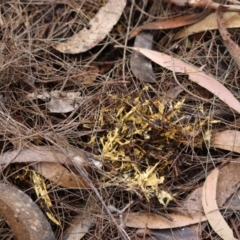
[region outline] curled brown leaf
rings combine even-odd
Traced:
[[[210,10],[209,9],[205,9],[205,10],[198,14],[184,15],[184,16],[172,18],[160,21],[147,23],[143,25],[136,27],[131,33],[129,37],[129,39],[135,37],[140,31],[145,30],[150,30],[169,29],[176,28],[192,24],[200,21],[206,17],[210,12]]]
[[[18,240],[54,240],[55,238],[49,223],[37,205],[24,193],[13,186],[2,183],[1,182],[0,187],[1,196],[0,194],[0,213],[3,217],[8,223]]]
[[[113,0],[109,0],[105,6],[101,8],[95,16],[89,23],[91,29],[87,29],[86,27],[79,32],[74,35],[65,42],[57,44],[55,47],[59,52],[73,54],[84,52],[94,47],[95,46],[106,37],[108,33],[112,30],[113,26],[117,23],[124,9],[126,4],[126,0],[119,0],[117,1]]]

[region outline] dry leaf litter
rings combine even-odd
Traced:
[[[0,90],[1,183],[0,187],[8,198],[0,197],[1,223],[0,239],[7,239],[101,239],[144,239],[166,237],[173,239],[173,235],[207,239],[236,238],[240,227],[236,200],[231,206],[230,198],[237,190],[239,179],[223,177],[237,175],[238,167],[229,168],[234,161],[238,166],[239,148],[239,74],[238,63],[229,49],[228,43],[239,45],[239,4],[230,2],[231,7],[226,9],[227,1],[204,1],[200,4],[188,1],[151,1],[71,0],[31,1],[0,1],[0,71],[1,77]],[[20,207],[19,223],[6,212],[18,212]],[[28,226],[26,218],[35,223],[38,231],[34,232]],[[211,209],[207,208],[203,200],[215,199]],[[218,170],[220,175],[209,186],[209,180]],[[216,219],[223,223],[221,227],[214,225]],[[222,207],[232,211],[221,211]],[[198,207],[192,207],[194,201]],[[44,228],[44,234],[38,234]],[[182,234],[184,226],[187,230]],[[24,206],[23,201],[29,203]],[[218,32],[220,26],[223,30]]]

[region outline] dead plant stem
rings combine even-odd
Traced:
[[[126,54],[126,50],[127,46],[128,38],[130,31],[131,22],[133,9],[135,2],[135,0],[132,0],[130,11],[127,30],[124,46],[123,53],[123,65],[122,67],[123,81],[127,81],[125,79],[125,68]]]

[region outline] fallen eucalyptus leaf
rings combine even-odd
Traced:
[[[219,172],[219,169],[216,168],[209,174],[205,182],[203,187],[202,200],[203,208],[206,216],[209,223],[213,229],[222,239],[227,240],[236,240],[236,238],[234,238],[233,233],[229,226],[227,224],[220,212],[217,205],[216,198],[217,184]]]
[[[184,73],[188,75],[190,80],[194,82],[203,87],[214,94],[220,99],[230,106],[232,108],[238,112],[240,113],[240,103],[227,88],[222,85],[222,84],[212,77],[208,75],[199,69],[178,59],[174,58],[173,57],[163,53],[147,49],[141,48],[136,48],[134,47],[130,49],[132,49],[138,51],[156,63],[162,66],[163,67],[175,72],[176,73]]]
[[[218,26],[216,12],[210,14],[204,19],[177,32],[173,38],[173,40],[177,40],[191,35],[206,31],[214,30],[218,29]],[[239,28],[240,26],[240,16],[238,12],[234,12],[228,11],[223,13],[223,18],[225,19],[227,28]]]
[[[149,213],[127,213],[126,216],[125,223],[127,227],[142,228],[157,229],[161,229],[176,228],[185,226],[190,225],[204,221],[206,221],[206,217],[201,214],[197,213],[190,216],[188,216],[177,214],[169,214],[169,217],[172,218],[172,221],[160,215]]]
[[[140,26],[136,27],[131,33],[129,37],[129,39],[134,37],[142,30],[154,30],[171,29],[188,25],[198,22],[205,18],[209,13],[209,9],[206,9],[201,12],[202,13],[196,14],[186,15],[179,17],[172,18],[154,22],[150,22]]]
[[[33,147],[20,150],[16,150],[10,151],[5,153],[0,156],[0,170],[6,167],[12,163],[20,162],[25,163],[34,163],[45,162],[58,163],[73,166],[71,165],[76,165],[87,169],[91,165],[97,168],[101,168],[102,164],[91,154],[87,152],[80,149],[73,148],[71,147],[65,148],[66,154],[62,153],[58,148],[51,146],[35,146]]]
[[[65,113],[70,112],[78,108],[79,107],[81,102],[84,98],[82,97],[80,97],[80,93],[78,92],[67,92],[69,93],[55,91],[51,93],[51,99],[49,103],[47,103],[47,107],[50,112],[55,113]]]
[[[0,183],[0,193],[1,191],[0,200],[0,213],[7,222],[18,240],[52,240],[56,239],[53,233],[50,225],[41,211],[37,205],[33,202],[31,198],[21,191],[13,186],[2,183]]]
[[[70,225],[66,230],[64,233],[64,240],[79,240],[83,238],[89,230],[91,228],[95,225],[93,221],[90,216],[87,217],[85,216],[80,215],[76,217],[70,222]]]
[[[133,51],[130,62],[131,68],[132,71],[137,78],[143,82],[154,82],[156,81],[154,73],[152,67],[151,61],[140,53],[136,51]],[[134,47],[141,47],[149,49],[153,49],[152,48],[153,35],[149,33],[140,33],[136,38],[134,43]]]
[[[85,52],[95,46],[106,37],[113,27],[118,21],[124,9],[126,4],[126,0],[119,0],[117,1],[113,0],[109,0],[104,7],[101,8],[95,16],[89,23],[91,29],[84,28],[78,33],[77,33],[66,41],[67,42],[57,44],[55,47],[57,50],[63,53],[75,54],[78,53]]]
[[[44,162],[40,163],[37,163],[32,165],[32,166],[37,172],[56,185],[58,185],[69,188],[84,189],[89,188],[88,184],[86,181],[67,169],[65,167],[58,163],[49,163]]]
[[[216,132],[212,133],[212,136],[210,142],[210,146],[216,148],[224,149],[230,151],[232,151],[240,153],[240,131],[232,130],[224,130],[226,131]]]

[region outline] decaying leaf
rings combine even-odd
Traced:
[[[183,212],[185,215],[186,213],[192,215],[196,214],[202,214],[203,217],[204,215],[204,213],[202,205],[202,187],[198,187],[187,196],[182,203],[179,212]],[[189,226],[186,228],[184,228],[184,230],[187,229],[187,231],[181,231],[182,229],[177,230],[179,231],[183,234],[190,234],[194,236],[193,239],[197,239],[196,240],[200,239],[201,235],[201,229],[203,229],[206,227],[207,223],[206,222],[203,222],[195,224]],[[178,233],[177,231],[176,235]]]
[[[64,238],[62,239],[69,240],[79,240],[83,238],[89,230],[91,228],[95,225],[91,217],[89,216],[87,217],[85,216],[80,215],[76,217],[71,221],[70,225],[64,233]]]
[[[240,159],[236,159],[235,162],[231,162],[219,170],[219,174],[218,178],[217,187],[216,198],[218,206],[221,207],[225,204],[226,200],[235,192],[236,192],[239,186],[240,182]]]
[[[143,238],[140,240],[198,240],[200,239],[196,231],[193,230],[189,227],[183,227],[183,228],[163,229],[154,230],[150,229],[139,229],[136,233],[137,236]]]
[[[179,6],[184,6],[188,5],[197,8],[206,8],[217,9],[220,5],[221,7],[221,3],[218,3],[211,0],[164,0],[170,3],[173,3]],[[239,11],[240,9],[240,7],[237,5],[223,5],[224,7],[228,7],[230,10],[235,11]]]
[[[131,69],[135,76],[140,80],[144,82],[154,82],[156,81],[154,73],[152,67],[151,61],[147,58],[138,52],[137,51],[133,51],[131,58],[130,65],[131,63]],[[153,49],[152,48],[153,35],[149,33],[140,33],[136,38],[134,44],[135,47],[141,47],[149,49]]]
[[[177,73],[184,73],[188,74],[189,78],[189,79],[203,87],[214,94],[220,99],[227,104],[232,108],[238,112],[240,113],[240,104],[239,102],[228,89],[223,86],[222,84],[212,77],[209,76],[199,69],[193,66],[182,61],[172,57],[166,54],[147,49],[141,48],[131,48],[134,50],[138,51],[156,63],[168,69]]]
[[[90,84],[94,82],[99,75],[100,70],[98,66],[90,66],[92,67],[87,67],[86,70],[86,74],[82,75],[82,78],[78,78],[79,80],[78,84]]]
[[[154,30],[171,29],[175,28],[192,24],[200,21],[206,17],[209,13],[210,12],[207,8],[205,11],[204,9],[201,13],[197,14],[186,15],[184,16],[173,18],[168,19],[160,21],[147,23],[141,26],[136,27],[131,33],[129,37],[130,38],[132,38],[136,36],[142,30]],[[142,46],[135,46],[138,47],[144,47]]]
[[[226,214],[229,219],[234,213],[237,213],[238,214],[240,210],[240,189],[239,189],[237,190],[236,190],[234,194],[225,202],[224,206],[224,210],[222,211],[224,215],[225,218]]]
[[[229,226],[227,224],[220,212],[217,205],[216,198],[217,185],[219,170],[216,168],[210,173],[205,182],[203,187],[202,200],[203,207],[204,211],[209,223],[213,229],[219,236],[225,240],[236,240],[236,238],[234,238],[233,233]]]
[[[57,163],[48,163],[44,162],[46,163],[37,163],[32,165],[32,166],[35,170],[36,171],[54,184],[69,188],[73,188],[82,189],[88,188],[88,185],[86,181],[64,167],[61,164]]]
[[[75,110],[79,107],[81,102],[84,99],[81,97],[79,92],[73,93],[75,92],[69,92],[67,93],[54,91],[54,92],[51,93],[51,99],[49,103],[47,103],[47,107],[50,112],[55,113],[65,113],[70,112]]]
[[[84,208],[82,213],[74,217],[69,224],[68,228],[64,231],[63,238],[65,240],[79,240],[83,238],[95,224],[95,220],[94,215],[90,214],[95,211],[96,211],[97,205],[98,204],[95,198],[93,197],[89,197],[86,202],[86,204]]]
[[[156,214],[148,213],[127,213],[126,216],[125,222],[127,227],[140,228],[161,229],[176,228],[186,226],[204,221],[206,221],[206,217],[201,214],[197,213],[190,216],[183,215],[177,214],[169,214],[169,217],[172,218],[172,221],[162,216]]]
[[[86,27],[66,41],[67,42],[57,44],[55,47],[57,50],[63,53],[67,53],[74,54],[84,52],[94,47],[95,46],[106,37],[113,27],[118,21],[124,9],[126,4],[126,0],[119,0],[117,1],[113,0],[109,0],[105,6],[101,8],[95,16],[89,23],[91,29],[87,29]]]
[[[228,8],[221,6],[220,5],[216,11],[217,17],[217,19],[219,31],[223,40],[224,44],[228,50],[238,67],[240,70],[240,48],[230,37],[228,32],[226,28],[226,24],[225,20],[223,16],[223,12],[227,10]]]
[[[237,191],[240,181],[240,174],[239,176],[240,168],[240,160],[235,162],[231,162],[219,170],[219,175],[217,185],[216,199],[218,207],[226,206],[228,212],[234,212],[230,209],[236,208],[236,204],[240,201],[235,198],[234,202],[232,202],[230,197],[233,193]],[[179,211],[181,212],[182,210],[187,213],[193,215],[191,214],[201,213],[204,217],[204,212],[202,204],[202,193],[203,187],[199,187],[189,194],[183,202]],[[193,233],[196,233],[200,238],[199,226],[195,225],[188,226]],[[205,228],[206,222],[202,222],[201,230]]]
[[[101,164],[93,155],[85,151],[71,147],[65,148],[66,154],[65,154],[55,147],[53,146],[35,146],[32,148],[28,148],[20,150],[16,150],[10,151],[5,153],[0,156],[0,169],[6,168],[9,164],[18,162],[27,163],[51,162],[55,163],[75,165],[86,168],[91,164],[99,168]]]
[[[30,93],[27,95],[29,99],[38,99],[45,100],[45,101],[50,99],[51,100],[47,103],[47,107],[50,112],[55,113],[65,113],[73,111],[77,109],[83,101],[87,99],[86,97],[81,97],[79,92],[66,92],[54,91],[48,92],[43,90],[41,93],[35,93],[37,92]]]
[[[228,198],[235,192],[236,192],[240,183],[240,175],[238,174],[240,171],[240,161],[239,159],[235,159],[235,160],[229,163],[219,170],[219,173],[217,185],[217,191],[216,195],[217,205],[220,207],[224,206],[225,203]],[[189,194],[183,202],[181,206],[181,209],[191,214],[200,213],[204,214],[202,204],[202,187],[199,187]]]
[[[203,216],[204,214],[201,201],[202,197],[202,187],[198,187],[198,188],[194,190],[194,191],[189,194],[183,202],[181,206],[182,209],[183,207],[183,210],[190,214],[201,213]]]
[[[209,14],[207,17],[200,21],[192,25],[187,27],[175,34],[175,35],[173,38],[173,40],[177,40],[181,38],[185,37],[201,32],[210,30],[214,30],[218,29],[218,26],[216,12]],[[238,12],[234,12],[228,11],[223,13],[223,17],[226,22],[226,28],[239,28],[240,26],[240,16]]]
[[[173,3],[179,6],[185,6],[189,5],[193,7],[197,7],[206,8],[210,5],[212,1],[210,0],[165,0],[166,2]]]
[[[211,138],[210,145],[211,147],[225,149],[225,150],[234,151],[240,153],[240,132],[235,130],[224,130],[226,131],[217,132],[213,133]]]
[[[177,85],[178,86],[175,86],[167,91],[167,95],[166,93],[167,98],[171,100],[172,99],[176,99],[180,93],[184,91],[184,90],[181,86]]]
[[[53,233],[50,225],[43,214],[40,210],[38,206],[33,202],[31,198],[21,191],[13,186],[1,183],[0,188],[1,195],[0,196],[0,213],[3,217],[8,223],[12,230],[18,240],[52,240],[56,239]]]

